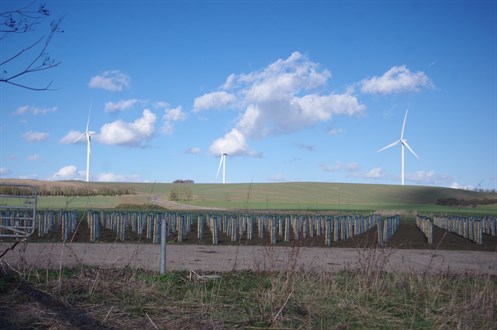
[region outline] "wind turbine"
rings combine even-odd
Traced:
[[[90,182],[90,166],[91,146],[91,135],[93,135],[96,133],[93,131],[89,131],[89,126],[91,111],[91,106],[90,104],[90,108],[87,121],[86,129],[84,133],[74,141],[74,143],[86,136],[87,144],[87,154],[86,175],[86,182]]]
[[[400,143],[401,143],[401,184],[404,185],[404,147],[407,147],[410,152],[417,158],[419,159],[418,155],[414,152],[412,148],[407,144],[407,139],[404,138],[404,132],[408,110],[406,110],[406,112],[403,123],[400,139],[386,146],[379,150],[377,151],[380,152],[394,146]]]
[[[224,153],[218,148],[221,154],[220,159],[220,160],[216,176],[216,179],[218,176],[222,165],[223,168],[223,179],[222,183],[225,184],[226,170],[226,157],[229,155],[226,153]]]

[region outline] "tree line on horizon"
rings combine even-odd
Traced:
[[[36,194],[39,196],[65,196],[69,197],[80,196],[117,196],[134,194],[135,192],[132,188],[123,186],[95,186],[91,187],[87,186],[75,186],[53,185],[41,185],[36,187]],[[5,185],[7,186],[0,186],[0,195],[18,196],[33,195],[34,191],[29,188],[21,186]]]

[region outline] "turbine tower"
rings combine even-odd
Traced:
[[[216,176],[217,179],[218,175],[222,165],[223,169],[223,179],[222,183],[225,184],[226,170],[226,158],[228,155],[227,153],[223,153],[221,152],[220,162],[218,168]]]
[[[401,143],[401,184],[404,185],[404,156],[405,152],[404,151],[404,147],[407,147],[410,152],[417,158],[419,159],[418,155],[414,152],[412,148],[407,144],[407,139],[404,138],[404,132],[408,110],[406,110],[401,133],[400,138],[400,139],[386,146],[379,150],[377,151],[380,152],[394,146],[398,144],[399,143]]]
[[[93,135],[96,133],[93,131],[89,131],[89,126],[91,111],[91,105],[90,108],[87,121],[86,129],[84,133],[73,142],[75,142],[79,141],[79,140],[85,136],[86,136],[87,144],[87,153],[86,172],[86,182],[90,182],[90,167],[91,147],[91,135]]]

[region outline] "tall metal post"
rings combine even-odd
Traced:
[[[164,216],[162,217],[161,226],[161,234],[160,255],[160,274],[164,274],[166,270],[166,257],[167,237],[167,228],[166,217]]]

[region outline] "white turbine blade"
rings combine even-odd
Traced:
[[[399,140],[396,141],[384,147],[377,151],[380,152],[396,145],[401,141]]]
[[[90,107],[88,115],[87,123],[86,128],[86,132],[90,131],[89,130],[89,125],[91,113],[92,108],[92,104],[90,104]]]
[[[221,157],[223,156],[223,152],[217,143],[216,146],[218,150]]]
[[[408,114],[408,110],[407,109],[405,115],[404,119],[401,133],[400,140],[403,140],[405,127],[407,115]]]
[[[407,141],[403,141],[403,145],[405,145],[414,156],[419,159],[418,155],[414,152],[412,148],[407,144]]]
[[[73,141],[73,143],[75,143],[82,139],[85,135],[86,137],[86,133],[82,133],[78,138]]]
[[[216,177],[218,177],[219,173],[220,170],[223,162],[224,156],[223,158],[223,154],[222,156],[221,154],[220,161],[217,172]]]

